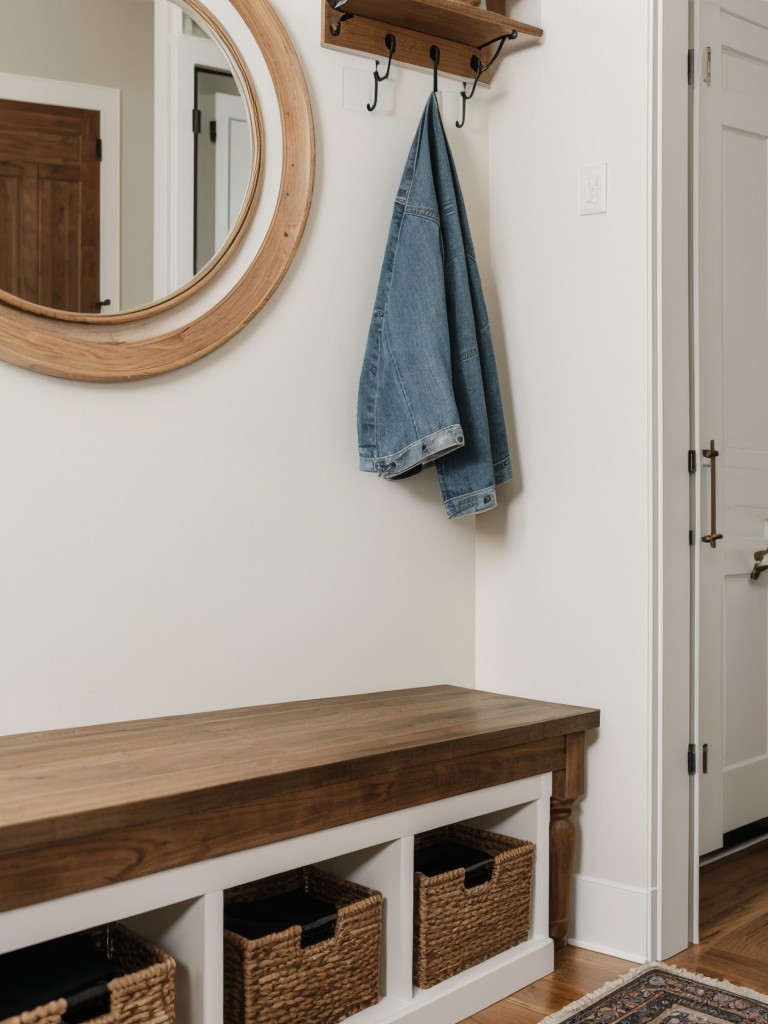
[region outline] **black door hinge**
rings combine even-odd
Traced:
[[[695,541],[694,538],[694,532],[693,530],[689,530],[688,539],[689,546],[694,546]]]
[[[696,775],[696,748],[694,744],[689,744],[687,757],[688,771],[688,775]]]
[[[688,474],[694,474],[697,470],[697,454],[695,450],[688,450]]]
[[[690,48],[687,52],[687,81],[689,85],[692,85],[694,80],[694,50]]]
[[[201,116],[201,111],[195,107],[192,112],[192,127],[193,133],[197,134],[201,133],[202,129]]]
[[[209,121],[209,134],[210,142],[214,145],[217,141],[217,124],[216,120]]]
[[[103,152],[102,139],[97,137],[96,144],[96,157],[97,161],[102,161],[103,157]]]

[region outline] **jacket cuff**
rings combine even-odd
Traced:
[[[494,486],[446,500],[444,504],[449,519],[457,518],[469,515],[477,514],[492,510],[497,506],[497,500]]]
[[[454,424],[418,439],[396,453],[373,458],[360,454],[360,469],[364,471],[375,472],[387,479],[393,479],[414,471],[463,446],[465,442],[462,427],[458,424]]]

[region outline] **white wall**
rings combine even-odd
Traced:
[[[517,471],[517,483],[500,515],[477,522],[477,686],[602,709],[602,727],[587,745],[587,795],[578,806],[574,941],[644,960],[652,922],[650,795],[651,764],[652,402],[649,254],[650,4],[554,0],[544,5],[544,42],[505,61],[493,85],[490,121],[490,192],[493,221],[492,253]],[[608,213],[579,217],[576,188],[579,164],[608,161]]]
[[[304,66],[317,120],[317,187],[309,222],[297,259],[273,299],[242,334],[200,363],[142,383],[103,386],[55,380],[0,363],[0,652],[0,732],[8,733],[327,695],[447,682],[472,686],[474,678],[474,522],[446,520],[434,474],[389,483],[357,470],[355,408],[358,376],[393,200],[407,152],[431,84],[431,74],[398,69],[396,82],[382,84],[382,108],[373,114],[343,110],[343,69],[366,69],[360,83],[370,99],[373,62],[320,48],[320,3],[303,0],[280,10]],[[487,253],[487,149],[482,99],[473,109],[463,134],[451,129],[481,261]]]

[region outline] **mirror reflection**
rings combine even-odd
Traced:
[[[197,14],[164,0],[0,0],[0,289],[46,308],[91,314],[114,313],[146,307],[183,288],[219,255],[236,223],[258,165],[258,135],[234,63]]]

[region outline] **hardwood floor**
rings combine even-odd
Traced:
[[[701,872],[701,903],[700,944],[669,960],[677,966],[706,975],[725,978],[734,983],[768,994],[768,839],[731,856],[707,865]]]
[[[544,1018],[609,981],[619,977],[637,965],[627,961],[572,947],[567,947],[556,954],[556,969],[554,973],[469,1018],[464,1024],[536,1024]]]
[[[768,845],[766,841],[703,867],[701,873],[701,904],[700,943],[669,959],[669,963],[693,972],[721,979],[768,994]],[[556,969],[554,973],[468,1019],[464,1024],[538,1024],[543,1018],[638,966],[628,961],[569,946],[556,955]]]

